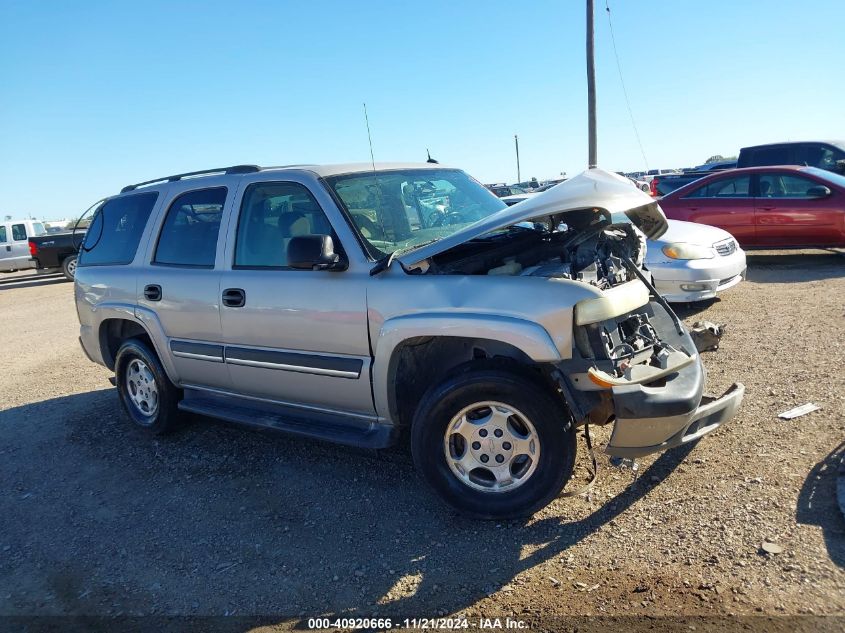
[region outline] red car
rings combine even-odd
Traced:
[[[784,248],[845,246],[845,176],[812,167],[788,166],[770,166],[729,170],[701,178],[664,196],[659,202],[668,218],[706,224],[721,228],[732,234],[744,248]]]

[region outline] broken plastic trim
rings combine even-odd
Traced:
[[[683,336],[684,332],[682,323],[675,313],[671,308],[668,303],[645,276],[633,261],[626,256],[621,259],[626,265],[643,283],[649,290],[654,298],[667,312],[674,323],[678,334]]]

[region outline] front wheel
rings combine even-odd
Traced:
[[[131,339],[124,342],[117,352],[115,365],[116,383],[121,404],[126,414],[135,424],[156,435],[164,434],[176,428],[179,419],[178,403],[181,398],[181,391],[171,383],[155,353],[142,340]]]
[[[445,501],[462,513],[478,518],[507,519],[528,516],[550,503],[562,490],[572,475],[576,452],[576,439],[568,411],[549,391],[523,372],[481,364],[464,367],[427,392],[416,411],[411,432],[411,446],[415,465],[426,480]]]
[[[71,255],[65,259],[62,263],[62,271],[64,275],[68,280],[73,281],[77,267],[77,255]]]

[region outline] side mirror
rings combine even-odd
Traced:
[[[308,270],[328,270],[337,271],[346,270],[348,263],[342,255],[335,253],[332,237],[328,235],[309,235],[293,237],[288,244],[287,251],[288,266],[295,269]]]
[[[809,188],[806,193],[808,197],[813,198],[824,198],[831,195],[831,190],[826,186],[819,185]]]

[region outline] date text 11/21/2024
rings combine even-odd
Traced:
[[[374,628],[381,630],[390,629],[431,630],[528,630],[528,623],[508,617],[502,618],[486,618],[482,617],[477,619],[457,618],[406,618],[399,620],[388,618],[309,618],[307,624],[308,629],[313,630],[329,629],[334,630],[340,629],[349,630]]]

